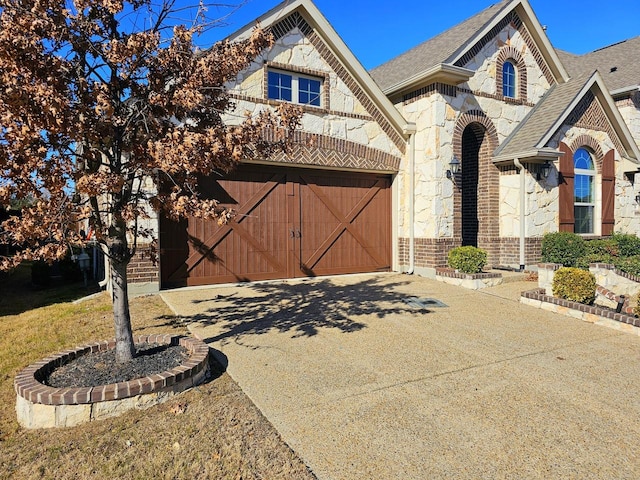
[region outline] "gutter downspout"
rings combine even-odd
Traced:
[[[404,128],[402,132],[409,135],[408,153],[409,157],[409,241],[409,270],[405,273],[409,274],[413,274],[415,269],[415,185],[415,135],[417,131],[415,123],[409,123]]]
[[[524,167],[518,158],[514,158],[514,165],[519,169],[520,183],[520,217],[519,240],[519,254],[520,272],[524,271],[525,267],[525,206],[526,194],[525,190],[526,186],[526,173]]]

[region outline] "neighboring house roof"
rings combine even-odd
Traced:
[[[415,130],[415,125],[406,121],[400,112],[395,107],[351,51],[311,0],[285,0],[255,21],[248,24],[229,36],[228,39],[240,40],[248,37],[258,22],[263,28],[267,28],[285,18],[296,11],[300,13],[305,19],[318,33],[377,107],[381,110],[399,134],[406,138],[409,132]]]
[[[574,75],[597,69],[601,74],[604,81],[612,94],[621,93],[625,91],[637,90],[640,86],[640,36],[639,36],[594,51],[583,55],[576,55],[562,51],[558,51],[558,55],[570,74]]]
[[[568,75],[527,0],[504,0],[491,6],[472,17],[371,71],[372,76],[386,94],[391,94],[424,81],[438,81],[437,75],[442,76],[442,70],[452,70],[447,72],[457,84],[466,81],[474,73],[455,64],[503,19],[514,10],[526,26],[558,82],[562,83],[568,79]]]
[[[595,95],[604,111],[615,133],[618,137],[625,151],[618,152],[624,157],[631,160],[633,164],[625,166],[625,171],[638,170],[637,162],[640,158],[640,151],[620,113],[616,107],[604,81],[598,71],[579,74],[566,83],[553,86],[498,148],[494,153],[494,163],[511,162],[514,158],[525,159],[529,158],[540,159],[559,156],[559,152],[548,145],[553,136],[562,126],[585,95],[590,91]]]

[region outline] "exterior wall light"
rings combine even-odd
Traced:
[[[635,200],[638,205],[640,205],[640,194],[638,194],[637,196],[636,194]]]
[[[542,166],[541,168],[542,170],[542,175],[545,179],[548,178],[549,174],[551,170],[551,163],[548,159]]]
[[[455,155],[449,163],[449,168],[446,172],[447,179],[454,180],[455,183],[455,178],[461,171],[461,163],[460,161]]]

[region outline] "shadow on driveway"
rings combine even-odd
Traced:
[[[180,308],[185,321],[196,322],[203,326],[216,326],[217,335],[202,340],[209,343],[241,335],[258,335],[275,331],[282,333],[290,332],[292,338],[316,336],[320,329],[333,329],[343,333],[355,332],[366,328],[366,324],[358,321],[357,317],[382,318],[391,314],[414,313],[431,313],[428,309],[416,309],[403,301],[407,296],[397,292],[397,287],[409,284],[403,281],[390,281],[383,276],[367,278],[347,283],[330,280],[314,280],[297,283],[268,283],[218,289],[209,291],[213,296],[199,299],[195,291],[189,305]],[[184,316],[185,307],[192,315]]]

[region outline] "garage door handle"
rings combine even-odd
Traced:
[[[295,236],[295,232],[294,230],[290,230],[290,238],[295,238],[296,234]]]
[[[301,231],[299,230],[296,231],[296,236],[297,238],[301,238]]]

